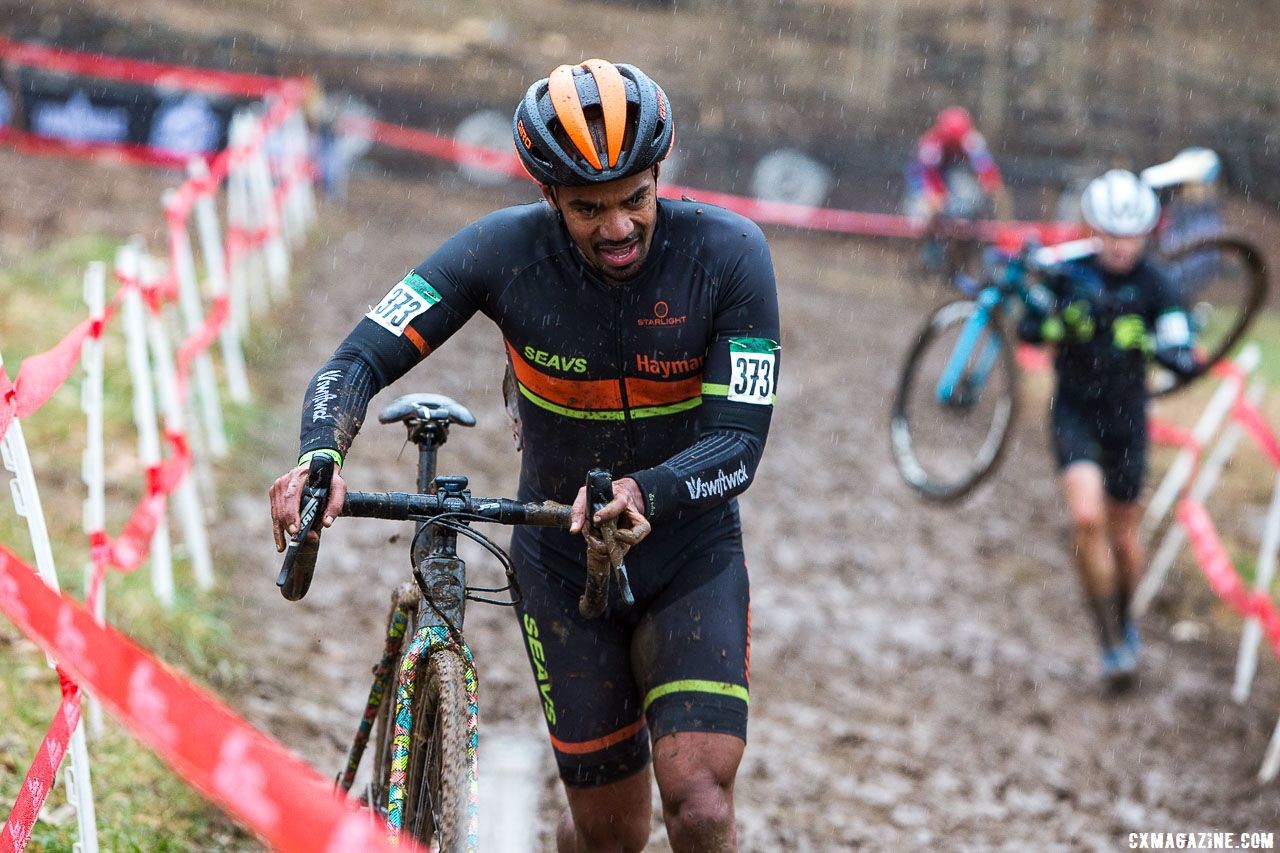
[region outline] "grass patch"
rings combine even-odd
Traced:
[[[173,774],[108,716],[103,737],[90,739],[89,749],[101,848],[114,851],[261,850],[260,844]],[[106,585],[108,620],[163,660],[219,693],[245,680],[245,669],[237,664],[228,619],[229,597],[195,594],[188,563],[176,549],[174,565],[178,598],[172,611],[163,610],[152,595],[146,566],[132,575],[110,574]],[[82,280],[89,261],[112,262],[117,243],[101,236],[70,239],[0,270],[0,336],[10,376],[16,376],[22,358],[48,349],[86,315]],[[79,370],[46,405],[21,424],[29,448],[61,586],[75,597],[82,598],[89,543],[82,527],[83,486],[79,466],[85,443],[85,420],[80,408]],[[39,651],[6,620],[0,617],[0,720],[0,808],[7,812],[59,703],[58,681]],[[105,429],[108,533],[118,533],[144,488],[131,407],[132,383],[127,369],[121,319],[115,318],[104,337]],[[50,794],[28,850],[69,851],[77,838],[76,818],[67,805],[61,778],[58,788]],[[35,564],[26,521],[17,516],[8,500],[0,495],[0,542]],[[248,443],[267,421],[261,411],[227,409],[233,440]],[[109,277],[108,298],[117,288]]]

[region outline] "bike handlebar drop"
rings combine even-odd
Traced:
[[[303,490],[298,531],[288,544],[276,582],[285,598],[291,601],[299,600],[305,596],[311,583],[319,550],[319,538],[322,530],[321,513],[328,501],[334,465],[332,458],[324,454],[318,454],[312,458],[307,483]],[[317,535],[313,538],[308,535],[313,529]]]

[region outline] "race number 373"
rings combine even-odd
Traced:
[[[779,348],[775,342],[761,338],[748,338],[730,340],[730,373],[728,400],[759,405],[771,405],[774,399],[776,380],[776,353]]]
[[[411,272],[391,289],[377,306],[373,307],[366,316],[393,334],[401,336],[410,322],[441,300],[440,294],[424,279],[415,273]]]

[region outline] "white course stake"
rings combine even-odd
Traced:
[[[177,285],[179,306],[186,335],[194,335],[202,326],[204,321],[203,310],[189,233],[184,224],[180,231],[176,228],[170,233],[170,256]],[[225,458],[229,451],[212,360],[206,350],[195,357],[191,376],[202,419],[209,452],[217,459]],[[163,203],[167,211],[176,201],[176,195],[171,189],[164,194]]]
[[[137,288],[130,288],[124,296],[122,313],[127,343],[127,361],[133,384],[133,415],[138,430],[139,462],[148,470],[160,465],[161,455],[151,369],[148,353],[147,333],[141,294]],[[171,545],[166,512],[160,519],[152,539],[150,553],[151,576],[153,592],[163,607],[171,609],[174,603]],[[141,274],[141,251],[136,242],[120,247],[116,261],[118,273],[123,281],[139,282]]]
[[[266,135],[265,154],[268,163],[269,175],[273,175],[281,193],[277,207],[278,219],[287,250],[300,245],[304,227],[298,207],[293,174],[297,156],[294,146],[291,125],[292,113],[285,119]]]
[[[1163,539],[1134,594],[1130,609],[1135,617],[1143,616],[1162,587],[1166,577],[1186,541],[1186,532],[1181,524],[1173,524],[1166,531]],[[1244,428],[1237,422],[1232,421],[1222,433],[1187,492],[1188,500],[1204,505],[1244,435]],[[1255,404],[1261,399],[1263,389],[1261,379],[1254,379],[1245,398]]]
[[[249,245],[247,238],[242,244],[233,265],[233,272],[240,280],[241,298],[249,310],[241,313],[244,324],[240,334],[247,335],[250,314],[260,315],[268,308],[269,300],[264,252],[261,245]],[[227,180],[229,223],[242,235],[252,234],[256,228],[252,210],[253,204],[249,179],[250,166],[247,158],[243,158],[229,172]],[[250,144],[253,131],[253,120],[248,114],[241,112],[233,120],[230,133],[231,144],[238,150]]]
[[[105,485],[103,415],[103,346],[101,338],[89,337],[84,343],[82,351],[84,378],[81,393],[81,405],[87,421],[86,446],[82,459],[82,475],[86,488],[83,516],[83,530],[90,536],[105,530]],[[105,289],[106,267],[102,262],[92,262],[87,269],[84,282],[84,298],[89,308],[89,317],[100,323],[105,319]],[[86,694],[88,699],[86,707],[89,731],[97,738],[103,734],[103,721],[101,705],[95,697]],[[93,603],[93,614],[100,625],[105,623],[105,582],[99,586],[97,601]],[[91,558],[85,565],[85,589],[88,596],[95,568]]]
[[[17,514],[27,520],[38,572],[44,583],[56,592],[60,589],[44,515],[20,421],[14,417],[0,443],[0,456],[6,469],[12,472],[11,490]],[[92,794],[91,776],[85,744],[85,726],[82,718],[72,733],[70,743],[70,764],[68,768],[69,796],[76,809],[80,840],[78,846],[81,853],[97,853],[96,812]],[[55,662],[48,658],[51,668]]]
[[[292,144],[293,160],[290,167],[294,170],[294,182],[291,194],[296,197],[296,203],[301,226],[300,239],[304,242],[307,229],[316,219],[316,210],[313,177],[310,167],[310,136],[303,112],[300,107],[291,116],[287,124]]]
[[[1193,474],[1198,454],[1196,448],[1184,448],[1179,451],[1148,505],[1141,526],[1144,535],[1148,536],[1158,527],[1172,507],[1185,484]],[[1231,411],[1242,388],[1243,379],[1229,375],[1220,384],[1193,429],[1192,436],[1199,448],[1205,446]],[[1250,343],[1241,350],[1234,363],[1245,376],[1251,373],[1260,362],[1260,350],[1256,344]]]
[[[1278,474],[1266,520],[1260,549],[1254,586],[1255,593],[1269,594],[1277,564],[1277,553],[1280,549],[1280,472]],[[1233,699],[1238,703],[1246,702],[1256,670],[1259,646],[1263,638],[1262,624],[1256,616],[1245,619],[1232,692]]]
[[[173,496],[183,529],[184,540],[197,585],[202,591],[213,587],[213,575],[207,531],[194,477],[189,472],[178,484]],[[169,434],[186,436],[182,401],[178,392],[171,345],[162,312],[156,311],[149,314],[147,325],[148,337],[166,430]],[[156,259],[143,256],[143,286],[159,279],[155,269]]]
[[[1280,770],[1280,720],[1278,720],[1261,765],[1257,777],[1260,782],[1267,783],[1273,781]]]
[[[202,194],[196,200],[194,210],[202,254],[205,264],[207,296],[215,300],[229,295],[227,262],[218,221],[214,194]],[[239,329],[235,313],[234,298],[228,297],[231,316],[220,332],[220,342],[229,396],[236,403],[245,404],[252,400],[244,361]],[[189,162],[188,173],[193,178],[206,179],[210,173],[203,159],[195,158]]]
[[[289,257],[281,227],[266,149],[267,143],[266,135],[259,120],[254,120],[256,143],[248,160],[248,169],[252,219],[256,227],[265,231],[266,237],[264,248],[271,289],[270,294],[273,302],[287,300],[289,292]]]

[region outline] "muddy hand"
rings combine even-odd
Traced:
[[[611,501],[594,514],[591,522],[602,531],[603,538],[592,535],[587,520],[587,496],[585,487],[580,489],[572,507],[570,533],[583,533],[588,546],[588,554],[595,553],[611,559],[616,566],[631,548],[647,537],[652,527],[642,513],[643,500],[638,485],[631,478],[623,478],[613,483],[614,496]]]
[[[305,464],[296,467],[276,480],[269,489],[269,496],[275,544],[278,552],[284,551],[290,538],[297,534],[300,521],[299,515],[302,492],[309,476],[309,466]],[[323,512],[323,525],[328,528],[340,512],[345,500],[346,486],[339,473],[339,467],[335,465],[330,487],[329,500]]]

